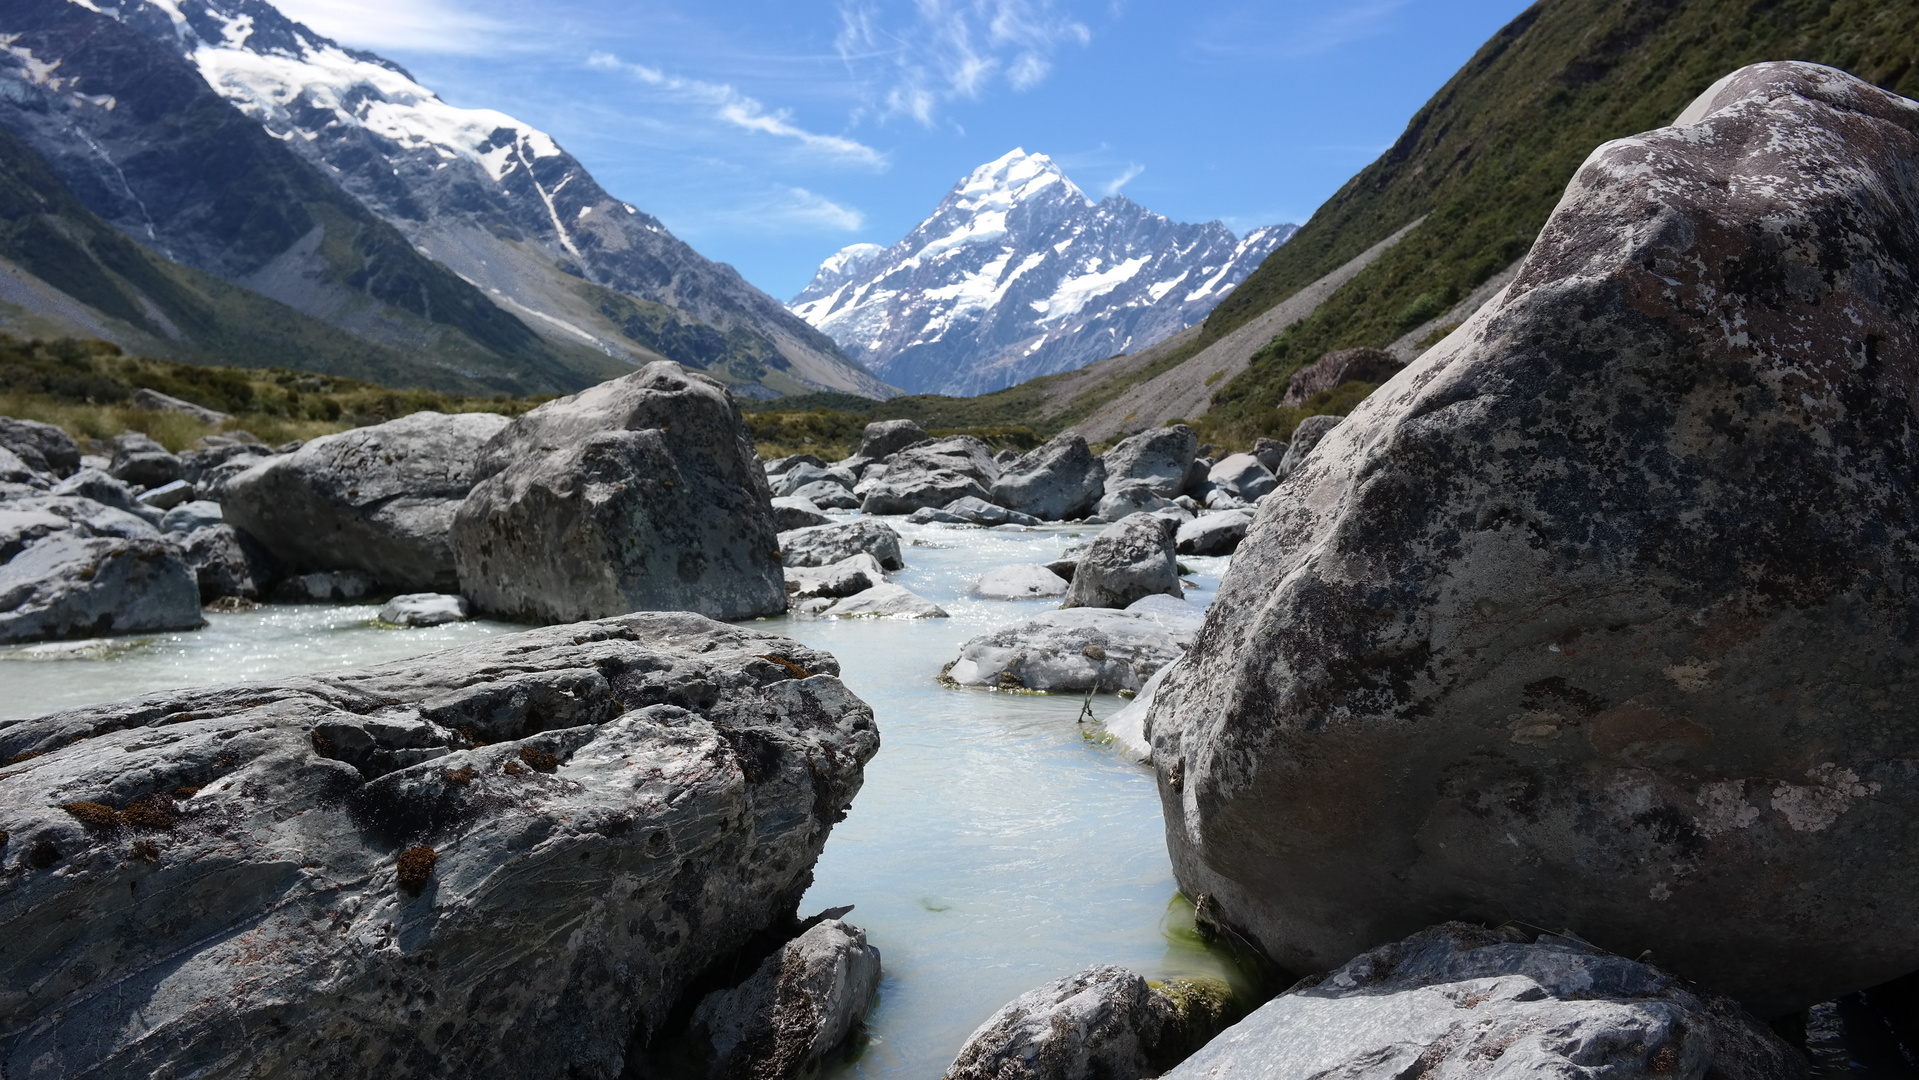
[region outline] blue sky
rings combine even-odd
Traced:
[[[1092,198],[1117,191],[1180,221],[1223,220],[1237,232],[1284,220],[1298,223],[1400,134],[1410,116],[1495,31],[1528,6],[1521,0],[1387,0],[1178,3],[1149,0],[855,0],[791,3],[756,0],[279,0],[282,9],[332,37],[394,58],[453,105],[498,108],[549,132],[612,193],[660,217],[675,233],[783,301],[800,290],[823,258],[851,242],[892,243],[925,218],[959,177],[1016,146],[1052,156]]]

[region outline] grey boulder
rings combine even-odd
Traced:
[[[224,520],[221,506],[216,502],[200,500],[183,502],[168,510],[162,520],[160,527],[164,533],[190,533],[200,528],[221,524]]]
[[[38,507],[12,502],[0,503],[0,563],[10,560],[27,547],[49,535],[70,530],[74,526],[69,518]]]
[[[1237,509],[1211,513],[1179,526],[1175,538],[1176,552],[1181,555],[1216,556],[1232,554],[1243,540],[1254,518],[1252,510]]]
[[[1256,439],[1252,453],[1255,458],[1272,473],[1277,475],[1289,444],[1263,437]]]
[[[704,1075],[720,1080],[751,1077],[755,1080],[795,1080],[816,1073],[823,1058],[844,1042],[863,1021],[880,984],[881,956],[860,928],[833,918],[819,921],[766,958],[743,984],[710,993],[694,1008],[691,1024],[693,1036],[706,1052]]]
[[[805,499],[819,507],[830,509],[855,510],[860,508],[862,501],[849,487],[833,479],[825,479],[803,485],[791,492],[791,496]]]
[[[140,506],[126,484],[102,471],[90,468],[82,468],[53,486],[48,492],[53,495],[84,498],[108,507],[130,513],[137,513],[146,508]]]
[[[631,374],[541,406],[514,421],[484,448],[478,483],[459,510],[452,533],[461,591],[482,611],[537,621],[560,621],[640,610],[687,610],[730,620],[779,613],[787,607],[769,490],[737,406],[721,383],[662,360]]]
[[[1223,490],[1244,502],[1249,503],[1271,492],[1278,484],[1274,474],[1253,454],[1234,454],[1223,458],[1208,471],[1207,480],[1214,488]]]
[[[823,597],[837,599],[854,595],[885,583],[886,577],[880,564],[872,555],[862,552],[828,565],[816,567],[787,567],[784,572],[787,591],[793,600],[805,600]]]
[[[814,464],[810,462],[799,462],[778,474],[769,478],[774,494],[780,496],[802,494],[801,489],[824,482],[850,489],[859,479],[848,470]]]
[[[392,589],[446,590],[458,583],[449,535],[455,513],[475,482],[482,447],[508,425],[506,418],[490,413],[443,414],[427,410],[381,424],[315,438],[289,454],[267,458],[225,483],[221,501],[226,521],[254,537],[291,568],[300,571],[358,570]]]
[[[1597,950],[1574,938],[1548,934],[1529,944],[1523,935],[1454,922],[1363,954],[1330,974],[1310,979],[1252,1012],[1170,1072],[1165,1080],[1304,1080],[1334,1076],[1354,1080],[1394,1080],[1411,1075],[1443,1077],[1490,1076],[1628,1080],[1799,1080],[1807,1075],[1805,1059],[1729,999],[1699,993],[1654,968]]]
[[[1295,428],[1285,454],[1275,474],[1280,480],[1296,472],[1325,436],[1342,423],[1344,417],[1324,415],[1314,415],[1302,419]]]
[[[677,612],[534,630],[388,665],[231,687],[175,691],[0,725],[0,761],[29,753],[0,780],[0,826],[10,835],[0,917],[0,1010],[14,1025],[3,1052],[6,1075],[332,1077],[370,1075],[529,1080],[621,1076],[632,1046],[650,1043],[703,970],[720,966],[764,929],[789,924],[834,821],[847,810],[879,741],[870,710],[839,681],[833,657],[789,640]]]
[[[135,392],[132,401],[136,407],[149,410],[179,413],[206,425],[218,425],[232,419],[229,414],[147,388],[141,388]]]
[[[1142,481],[1132,481],[1108,489],[1096,506],[1094,516],[1108,522],[1115,522],[1136,513],[1152,513],[1174,505],[1171,501],[1157,492],[1152,485]]]
[[[908,447],[928,440],[928,435],[918,424],[910,420],[891,420],[871,423],[866,426],[856,457],[872,460],[883,460]]]
[[[147,518],[79,495],[38,494],[9,500],[0,506],[9,510],[53,515],[65,519],[80,535],[151,539],[160,539],[161,531]],[[104,480],[113,483],[102,474],[98,474]]]
[[[136,501],[141,505],[164,513],[195,498],[195,486],[184,480],[175,480],[143,492],[136,496]]]
[[[1160,594],[1183,598],[1173,540],[1174,524],[1149,514],[1134,513],[1105,527],[1079,558],[1063,607],[1124,608],[1146,595]]]
[[[970,524],[990,527],[1001,525],[1035,526],[1041,523],[1037,518],[995,504],[976,497],[964,497],[937,509],[923,508],[908,516],[911,523],[937,522],[951,524]]]
[[[847,522],[780,533],[778,539],[785,567],[815,567],[829,565],[861,553],[873,556],[886,571],[904,569],[899,533],[886,523],[869,520],[855,520]]]
[[[1189,426],[1181,424],[1146,431],[1123,440],[1104,455],[1105,491],[1109,494],[1130,482],[1143,482],[1162,497],[1171,500],[1184,492],[1198,448],[1198,437]]]
[[[996,568],[983,575],[975,590],[982,599],[1006,600],[1059,597],[1064,595],[1068,587],[1068,581],[1046,565],[1022,564]]]
[[[1296,408],[1306,405],[1315,395],[1332,390],[1348,382],[1384,384],[1405,367],[1405,362],[1384,349],[1361,347],[1330,352],[1291,375],[1281,402],[1283,406]]]
[[[362,599],[372,592],[377,583],[365,572],[353,570],[339,571],[317,571],[287,575],[277,585],[274,595],[276,599],[296,601],[347,602]]]
[[[1110,965],[1090,968],[1029,991],[1003,1007],[971,1035],[945,1073],[944,1080],[1136,1080],[1158,1076],[1181,1061],[1224,1026],[1232,1003],[1230,990],[1219,980],[1171,980],[1157,987],[1132,971]]]
[[[1006,465],[992,486],[992,500],[1001,506],[1045,520],[1064,520],[1082,517],[1091,512],[1103,494],[1106,474],[1103,460],[1092,454],[1083,436],[1067,432]]]
[[[943,608],[898,584],[880,583],[839,600],[817,613],[823,618],[895,618],[914,619],[951,617]]]
[[[807,499],[789,496],[773,498],[771,502],[776,530],[781,533],[802,528],[833,523],[833,519],[822,512],[818,506]]]
[[[0,568],[0,644],[195,628],[203,624],[196,582],[178,547],[161,540],[79,536],[59,531],[32,544]]]
[[[180,538],[185,558],[195,577],[203,603],[229,597],[259,599],[269,595],[285,574],[277,559],[251,538],[222,522],[197,528]]]
[[[1075,693],[1137,691],[1163,666],[1179,658],[1191,644],[1199,625],[1181,620],[1164,620],[1149,612],[1126,612],[1084,608],[1049,611],[1020,623],[973,638],[962,645],[958,657],[942,672],[942,680],[954,686]]]
[[[395,596],[383,606],[378,615],[380,621],[396,626],[415,627],[435,626],[469,619],[471,615],[469,603],[459,595],[433,593],[421,593]]]
[[[1171,857],[1183,893],[1209,896],[1219,920],[1292,971],[1316,971],[1447,917],[1567,926],[1621,956],[1651,952],[1664,968],[1772,1018],[1919,969],[1919,862],[1900,856],[1919,832],[1919,772],[1905,715],[1918,648],[1919,504],[1907,496],[1919,461],[1905,385],[1919,385],[1919,173],[1919,106],[1828,67],[1775,62],[1741,69],[1700,98],[1676,126],[1605,144],[1582,166],[1508,290],[1360,406],[1285,483],[1287,499],[1263,511],[1235,556],[1194,654],[1161,687],[1150,725]]]
[[[0,446],[20,457],[29,469],[58,478],[69,477],[80,468],[80,452],[77,442],[62,429],[52,424],[0,416]]]
[[[125,484],[149,487],[157,487],[179,479],[183,468],[181,460],[163,447],[160,443],[141,433],[129,432],[116,437],[112,441],[113,453],[108,473]]]

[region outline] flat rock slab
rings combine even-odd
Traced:
[[[203,625],[197,581],[178,546],[157,539],[79,536],[70,531],[57,532],[33,543],[0,568],[0,643],[8,643],[198,628]]]
[[[1544,935],[1535,944],[1466,924],[1449,924],[1365,953],[1332,973],[1301,985],[1260,1007],[1166,1075],[1166,1080],[1306,1080],[1325,1077],[1388,1080],[1409,1076],[1512,1076],[1565,1078],[1801,1080],[1808,1074],[1802,1057],[1729,999],[1699,994],[1654,968],[1602,952],[1574,939]]]
[[[1199,626],[1195,622],[1162,620],[1150,613],[1081,608],[1046,612],[1031,619],[969,640],[941,677],[955,686],[1018,690],[1110,693],[1122,690],[1137,691],[1161,667],[1181,657]]]
[[[842,618],[879,617],[912,619],[949,617],[949,613],[936,604],[897,584],[881,583],[839,600],[818,613],[821,618]]]
[[[779,532],[783,532],[832,523],[833,519],[822,511],[818,505],[803,497],[773,497],[772,504],[775,527]]]
[[[383,605],[378,617],[381,621],[397,626],[413,627],[443,625],[447,623],[468,620],[471,616],[470,606],[464,597],[451,594],[422,593],[396,596]]]
[[[0,827],[7,835],[0,891],[0,1013],[12,1018],[5,1075],[398,1076],[532,1079],[620,1075],[630,1045],[647,1042],[697,975],[763,929],[791,918],[831,826],[849,804],[879,743],[870,710],[840,683],[833,657],[788,640],[677,612],[540,629],[383,666],[230,688],[171,692],[0,725],[0,760],[37,753],[0,771]]]

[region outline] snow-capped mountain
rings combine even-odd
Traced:
[[[662,355],[707,369],[750,394],[828,388],[884,397],[891,389],[843,357],[832,343],[724,265],[705,259],[643,211],[611,196],[547,134],[498,111],[452,107],[388,60],[330,42],[261,0],[70,0],[168,47],[230,105],[401,234],[412,249],[451,270],[546,339],[634,363]],[[119,121],[91,120],[78,108],[59,131],[46,124],[23,132],[91,206],[89,191],[118,196],[115,207],[94,209],[147,245],[188,263],[220,261],[204,249],[220,223],[202,220],[172,239],[146,209],[184,196],[183,178],[143,175],[141,147],[93,139],[94,128],[125,127],[133,114],[161,112],[161,103],[136,100],[138,83],[109,87],[116,70],[100,68],[68,89]],[[330,232],[292,244],[257,266],[202,266],[251,287],[295,293],[329,252]],[[46,0],[16,0],[0,8],[0,38],[11,49],[37,45],[17,80],[68,75],[54,41],[23,33]],[[210,158],[227,148],[206,146]]]
[[[882,378],[909,391],[964,395],[984,393],[1144,347],[1199,321],[1298,227],[1291,225],[1264,226],[1239,239],[1221,223],[1177,224],[1116,194],[1095,204],[1046,156],[1017,150],[978,168],[950,191],[930,218],[890,249],[862,243],[832,255],[789,307]]]

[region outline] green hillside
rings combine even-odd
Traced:
[[[1423,214],[1431,214],[1423,226],[1348,284],[1310,317],[1261,350],[1247,371],[1220,388],[1202,428],[1209,438],[1236,445],[1290,427],[1291,415],[1274,409],[1293,370],[1335,348],[1385,345],[1434,317],[1527,250],[1579,165],[1602,142],[1665,125],[1713,82],[1741,65],[1764,60],[1802,59],[1838,67],[1906,96],[1919,97],[1919,0],[1541,0],[1502,30],[1413,117],[1396,145],[1342,188],[1209,317],[1189,356]]]

